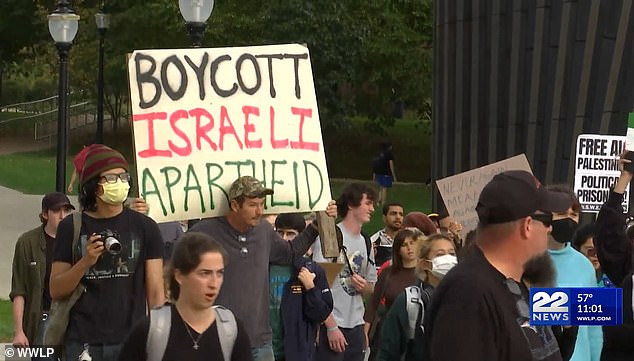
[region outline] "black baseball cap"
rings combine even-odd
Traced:
[[[546,213],[565,212],[572,204],[572,200],[567,193],[547,191],[541,184],[529,171],[513,170],[500,173],[494,176],[492,180],[485,186],[481,193],[476,207],[476,211],[481,225],[504,223],[520,219],[531,215],[538,211]]]
[[[53,192],[45,195],[42,200],[42,211],[51,210],[56,211],[63,207],[67,207],[74,210],[75,208],[71,203],[69,199],[65,194],[58,192]]]

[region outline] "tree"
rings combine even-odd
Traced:
[[[23,50],[32,46],[42,40],[45,35],[45,27],[41,17],[37,15],[43,10],[36,1],[30,0],[4,0],[0,2],[0,45],[0,86],[0,105],[2,102],[2,94],[4,74],[5,70],[9,64],[20,59],[24,55]]]

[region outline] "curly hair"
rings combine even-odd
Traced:
[[[364,193],[368,199],[374,201],[376,198],[376,193],[375,189],[368,185],[363,183],[348,183],[344,188],[337,202],[337,209],[338,215],[342,218],[346,217],[350,207],[356,207],[360,206],[361,201],[363,198]]]

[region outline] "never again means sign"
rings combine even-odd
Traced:
[[[254,176],[276,192],[266,200],[267,213],[293,212],[325,209],[331,197],[309,53],[304,45],[291,44],[234,48],[136,50],[128,61],[136,162],[140,195],[146,199],[150,208],[150,216],[158,222],[223,215],[228,208],[228,190],[231,183],[240,176]]]

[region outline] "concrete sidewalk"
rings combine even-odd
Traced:
[[[43,195],[27,195],[8,188],[0,186],[0,298],[4,299],[8,299],[11,285],[11,274],[12,262],[16,241],[21,234],[39,225],[40,221],[38,215],[41,210],[41,202]],[[69,196],[74,206],[78,206],[76,197]]]

